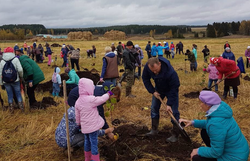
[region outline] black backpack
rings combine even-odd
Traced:
[[[3,68],[2,74],[2,78],[4,82],[9,83],[14,83],[16,81],[17,77],[17,72],[14,65],[13,65],[12,61],[15,57],[14,58],[8,61],[3,60],[6,62]]]

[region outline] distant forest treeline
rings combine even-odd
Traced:
[[[22,40],[33,37],[34,35],[41,34],[63,35],[67,35],[69,32],[84,31],[89,31],[93,33],[91,34],[98,35],[102,35],[106,32],[112,30],[117,30],[125,32],[127,34],[148,34],[153,37],[153,35],[157,34],[172,35],[169,37],[178,38],[183,38],[183,34],[188,33],[193,33],[199,35],[194,32],[192,32],[191,28],[200,27],[207,27],[207,31],[203,33],[204,36],[209,37],[219,37],[226,36],[232,34],[239,34],[250,35],[250,21],[245,21],[240,22],[223,22],[221,23],[215,22],[206,26],[188,26],[184,25],[176,26],[149,25],[134,25],[116,26],[102,27],[80,28],[47,28],[41,24],[28,24],[6,25],[0,26],[0,40]]]

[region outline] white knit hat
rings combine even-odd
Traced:
[[[247,49],[250,49],[250,46],[248,46]]]

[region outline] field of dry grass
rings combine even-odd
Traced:
[[[61,103],[57,106],[52,106],[44,110],[32,110],[29,114],[24,114],[17,110],[12,115],[5,111],[0,111],[0,160],[54,160],[56,161],[67,160],[67,157],[63,154],[63,150],[57,146],[54,138],[55,130],[63,115],[64,110],[63,99],[59,98],[57,102]],[[187,99],[182,94],[194,91],[199,91],[205,86],[200,86],[203,64],[203,55],[201,51],[204,45],[208,45],[212,56],[219,56],[223,51],[223,46],[226,40],[224,39],[193,39],[191,40],[181,40],[184,45],[184,49],[190,49],[193,43],[198,44],[198,72],[185,74],[185,66],[184,55],[177,55],[174,60],[170,59],[171,63],[176,70],[179,76],[181,84],[179,92],[179,109],[181,114],[181,118],[192,119],[200,119],[204,118],[204,114],[200,109],[198,99]],[[141,80],[136,80],[131,92],[137,96],[135,99],[125,98],[125,90],[123,90],[121,100],[115,107],[113,118],[117,118],[125,120],[136,125],[144,125],[150,127],[151,123],[150,116],[150,111],[141,111],[141,108],[146,106],[150,107],[151,103],[151,96],[145,88]],[[241,84],[239,87],[239,95],[237,100],[233,100],[233,98],[229,98],[225,101],[230,105],[234,112],[234,116],[246,138],[250,141],[249,114],[250,116],[250,98],[249,96],[250,82],[241,79]],[[95,68],[101,72],[102,60],[105,46],[111,45],[112,41],[73,41],[71,42],[65,42],[81,49],[81,53],[80,66],[89,69]],[[250,38],[246,39],[228,39],[233,51],[237,58],[244,55],[244,51],[249,44]],[[179,160],[175,157],[164,156],[157,156],[153,154],[145,153],[140,160]],[[46,64],[47,57],[44,64],[39,64],[45,75],[46,81],[51,80],[53,69]],[[171,127],[170,118],[161,110],[160,131],[166,126]],[[92,45],[95,45],[97,49],[97,59],[86,59],[86,50],[91,48]],[[194,128],[186,128],[187,132],[192,134],[191,141],[202,143],[198,133],[194,133]],[[51,57],[54,59],[56,53],[58,58],[57,65],[61,65],[63,62],[60,57],[60,48],[52,48],[55,54]],[[47,92],[43,93],[36,93],[37,101],[41,101],[43,97],[52,95]],[[138,44],[144,49],[148,41],[134,41],[134,44]],[[2,49],[9,46],[14,46],[15,42],[11,43],[0,43]],[[7,106],[7,96],[6,92],[1,90],[1,94],[4,100]],[[80,155],[73,160],[83,160],[83,151]],[[219,85],[220,95],[223,89],[223,85]],[[147,59],[146,54],[143,62],[145,64]],[[171,40],[176,44],[180,40]],[[206,85],[208,80],[208,74],[206,74]],[[186,63],[187,70],[189,70],[189,65]],[[61,74],[65,70],[61,67]],[[90,64],[96,63],[94,67]],[[110,118],[107,118],[107,119],[110,124]],[[184,151],[182,153],[188,153]]]

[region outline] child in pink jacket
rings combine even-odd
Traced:
[[[81,132],[86,135],[85,136],[84,145],[85,157],[85,161],[89,161],[91,160],[95,161],[99,161],[98,144],[98,132],[104,125],[104,120],[99,114],[97,107],[98,106],[106,102],[110,97],[110,96],[114,94],[110,91],[102,96],[97,97],[93,96],[95,87],[93,81],[89,79],[83,78],[79,80],[79,97],[76,102],[75,105],[75,111],[76,123],[81,126]]]
[[[210,88],[211,87],[213,82],[217,85],[215,85],[215,91],[218,91],[218,85],[215,83],[217,83],[218,79],[218,70],[217,70],[215,65],[211,64],[210,64],[207,69],[204,69],[205,72],[206,70],[209,74],[208,88]]]

